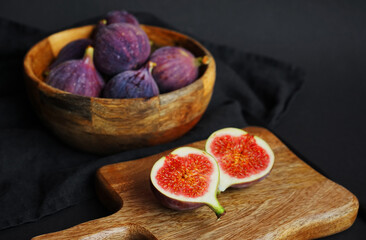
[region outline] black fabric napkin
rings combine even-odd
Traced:
[[[6,228],[35,220],[92,197],[96,197],[93,182],[96,170],[100,167],[108,164],[136,159],[199,140],[205,139],[214,131],[224,127],[244,127],[249,124],[273,127],[284,114],[294,96],[299,90],[303,82],[303,72],[299,69],[285,63],[266,57],[241,52],[226,46],[217,45],[207,41],[200,40],[213,54],[217,63],[217,76],[213,96],[208,108],[199,123],[189,133],[177,140],[167,144],[135,150],[126,151],[113,155],[102,157],[82,152],[65,145],[49,132],[44,126],[40,124],[29,103],[23,78],[23,58],[27,50],[38,41],[50,34],[33,28],[2,19],[0,19],[0,229]],[[150,14],[142,13],[136,13],[137,18],[144,24],[166,27],[174,29]],[[99,18],[79,23],[74,26],[96,23]]]

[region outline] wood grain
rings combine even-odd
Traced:
[[[24,65],[28,92],[32,103],[41,120],[62,140],[72,146],[85,151],[101,154],[108,154],[128,149],[154,145],[169,142],[181,136],[191,129],[199,120],[205,111],[211,99],[216,75],[215,61],[210,52],[194,39],[179,33],[170,30],[157,27],[140,25],[154,44],[154,46],[164,46],[168,45],[181,46],[189,50],[196,56],[207,56],[210,64],[201,66],[199,78],[191,84],[183,88],[148,99],[117,99],[93,98],[75,95],[53,88],[45,83],[44,72],[63,46],[74,40],[89,37],[95,26],[87,26],[66,30],[52,35],[43,40],[30,49],[25,58]]]
[[[302,161],[285,146],[280,140],[267,130],[259,127],[247,127],[246,131],[259,136],[268,142],[275,154],[275,162],[273,170],[267,178],[253,186],[245,189],[229,189],[218,196],[220,203],[226,208],[227,214],[218,221],[212,210],[205,206],[198,209],[184,212],[175,211],[162,207],[154,197],[150,189],[149,176],[152,165],[162,156],[168,154],[170,151],[132,161],[119,163],[102,167],[97,173],[97,189],[101,199],[107,206],[117,210],[113,215],[87,222],[63,231],[47,234],[34,238],[35,240],[52,239],[162,239],[312,239],[330,235],[344,230],[352,225],[356,217],[359,207],[357,198],[345,188],[324,177]],[[205,141],[200,141],[189,145],[203,150]]]

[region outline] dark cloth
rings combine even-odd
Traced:
[[[97,169],[108,164],[136,159],[199,140],[205,139],[214,131],[224,127],[236,127],[241,128],[249,125],[258,125],[271,128],[281,119],[293,98],[300,88],[303,82],[303,72],[299,69],[290,65],[267,57],[241,52],[226,46],[221,46],[207,41],[201,40],[196,36],[191,36],[197,39],[211,51],[217,63],[217,76],[213,96],[207,110],[200,121],[192,130],[182,137],[170,143],[141,149],[126,151],[113,155],[102,157],[86,153],[66,146],[53,135],[41,124],[33,111],[27,98],[23,75],[23,59],[27,50],[38,41],[50,34],[39,30],[2,19],[0,19],[0,202],[0,229],[6,228],[35,220],[95,196],[93,180]],[[136,13],[137,18],[144,24],[173,28],[151,15],[142,13]],[[74,26],[96,23],[97,19],[91,19]]]

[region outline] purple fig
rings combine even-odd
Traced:
[[[139,23],[135,16],[131,14],[124,10],[115,10],[107,13],[105,19],[106,20],[108,25],[110,24],[117,23],[127,23],[139,26]]]
[[[74,59],[81,59],[84,55],[86,47],[93,44],[91,39],[83,38],[84,39],[79,39],[71,42],[64,46],[60,51],[57,57],[53,63],[49,66],[49,69],[51,69],[63,62]]]
[[[84,59],[76,60],[70,60],[66,61],[51,69],[47,77],[46,82],[53,87],[75,94],[84,96],[95,97],[99,96],[104,85],[104,81],[95,68],[93,63],[93,59],[94,47],[88,46],[85,51]]]
[[[126,70],[136,69],[148,59],[151,49],[148,37],[144,31],[140,27],[126,23],[115,23],[102,27],[96,32],[95,41],[95,64],[98,70],[107,75],[112,76]]]
[[[152,62],[148,62],[145,66],[138,70],[129,70],[118,74],[108,81],[103,91],[103,96],[107,98],[147,98],[155,96],[159,94],[159,90],[157,85],[151,74],[151,71],[155,64]]]
[[[105,18],[99,21],[95,30],[93,34],[94,37],[96,33],[99,29],[107,25],[109,25],[115,23],[127,23],[139,26],[139,23],[136,17],[124,10],[113,10],[115,11],[111,11],[106,14]]]
[[[156,63],[156,67],[153,69],[152,74],[157,83],[159,88],[161,92],[167,92],[175,90],[186,86],[196,80],[198,75],[199,60],[194,57],[192,53],[185,49],[180,47],[167,46],[157,49],[151,56],[149,60]]]
[[[91,35],[91,38],[94,39],[96,38],[96,35],[100,29],[106,26],[107,24],[107,20],[105,19],[103,19],[99,21],[96,25],[96,26]]]

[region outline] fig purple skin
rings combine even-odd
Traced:
[[[124,10],[115,10],[107,13],[105,19],[107,21],[107,25],[115,23],[127,23],[139,26],[139,23],[135,16]]]
[[[70,60],[77,59],[81,59],[84,55],[87,46],[92,45],[92,41],[91,39],[83,38],[84,39],[79,39],[71,42],[64,46],[60,51],[57,57],[53,63],[49,66],[49,69],[51,69],[63,62]]]
[[[132,24],[136,26],[139,26],[139,23],[136,17],[124,10],[113,10],[115,11],[111,11],[106,14],[105,18],[99,21],[95,30],[94,31],[93,36],[95,36],[96,32],[100,30],[99,29],[106,26],[107,25],[115,23],[127,23]]]
[[[95,65],[99,71],[109,76],[113,76],[123,71],[134,69],[145,63],[149,56],[151,51],[149,40],[147,35],[140,27],[126,23],[114,23],[101,28],[96,32],[95,41]]]
[[[103,97],[110,98],[149,98],[155,96],[159,94],[159,90],[157,85],[151,74],[151,70],[153,66],[153,62],[149,62],[146,66],[138,70],[129,70],[118,74],[108,81],[103,91]]]
[[[93,47],[90,46],[86,49],[84,58],[79,60],[70,60],[66,61],[51,69],[47,77],[46,82],[53,87],[57,88],[64,91],[69,92],[73,94],[91,97],[99,97],[102,89],[104,86],[104,81],[95,68],[93,62]]]
[[[154,78],[157,83],[159,88],[162,93],[167,92],[173,91],[188,85],[197,79],[198,73],[198,67],[199,65],[192,53],[185,49],[180,47],[167,46],[157,49],[151,56],[149,60],[156,63],[156,67],[153,69],[152,74]]]
[[[200,207],[206,204],[203,203],[199,203],[189,202],[179,201],[168,197],[157,190],[156,189],[152,184],[150,181],[150,183],[151,189],[154,195],[163,206],[176,210],[183,211],[188,210],[192,210]]]

